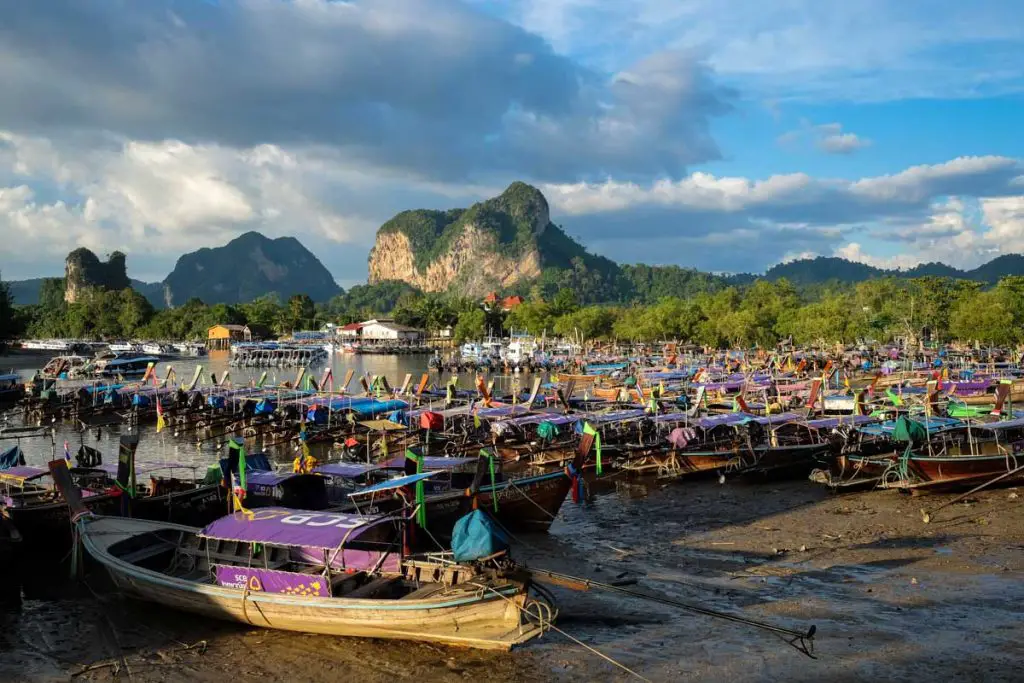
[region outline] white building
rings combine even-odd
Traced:
[[[386,342],[419,343],[424,337],[424,333],[421,329],[396,324],[393,320],[385,319],[374,319],[363,322],[360,332],[363,340],[369,342]]]

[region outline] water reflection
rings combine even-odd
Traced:
[[[427,355],[386,355],[334,354],[330,359],[334,390],[339,391],[348,372],[352,371],[353,377],[348,387],[350,393],[362,391],[358,381],[363,374],[384,375],[395,386],[401,386],[406,375],[411,375],[411,386],[415,387],[424,373],[429,373],[430,382],[446,381],[451,375],[427,370]],[[211,439],[198,440],[195,433],[188,433],[175,437],[170,429],[157,434],[153,425],[144,425],[139,429],[140,443],[137,456],[140,461],[172,461],[195,466],[200,476],[208,465],[217,461],[223,439],[218,433]],[[43,466],[50,459],[62,456],[66,444],[73,456],[83,444],[98,449],[108,462],[116,457],[118,440],[126,427],[111,425],[81,431],[71,424],[55,423],[56,436],[52,444],[49,439],[23,439],[21,444],[29,464]],[[243,368],[230,366],[230,352],[217,350],[203,359],[182,358],[163,361],[157,367],[157,375],[163,378],[172,367],[179,381],[189,381],[200,364],[204,370],[204,382],[199,388],[210,388],[210,374],[220,377],[227,371],[233,386],[242,386],[259,379],[265,370],[267,386],[289,382],[294,384],[299,372],[297,368]],[[27,379],[49,360],[49,356],[17,353],[0,358],[0,367],[12,369]],[[501,393],[528,389],[533,378],[527,374],[492,373],[486,378],[494,383],[494,392]],[[269,445],[257,443],[249,447],[266,451],[279,461],[291,461],[294,444]],[[472,388],[475,377],[471,372],[459,375],[459,387]],[[322,459],[330,445],[319,444],[314,450],[314,455]],[[328,365],[308,369],[318,379],[322,377]],[[7,416],[12,424],[17,424],[17,417]],[[440,408],[444,402],[437,398],[435,407]]]

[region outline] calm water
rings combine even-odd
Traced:
[[[359,378],[366,374],[386,376],[393,386],[400,387],[407,373],[412,374],[411,386],[415,387],[427,370],[428,355],[382,355],[334,354],[330,359],[335,391],[339,391],[348,371],[355,373],[347,389],[353,393],[360,392]],[[142,461],[171,461],[195,465],[201,474],[208,464],[216,463],[222,438],[217,436],[197,444],[194,432],[176,438],[170,429],[157,434],[150,424],[140,429],[140,442],[137,458]],[[67,424],[58,424],[55,444],[48,439],[22,439],[21,445],[29,464],[42,465],[53,457],[62,455],[65,440],[73,455],[82,444],[101,450],[106,461],[116,457],[118,440],[122,432],[118,426],[80,431]],[[228,352],[215,352],[201,359],[175,359],[162,362],[157,366],[157,374],[163,378],[169,367],[173,367],[180,382],[189,382],[198,364],[204,367],[204,384],[199,388],[210,387],[209,374],[220,376],[227,371],[234,386],[243,386],[260,377],[265,369],[230,367]],[[4,372],[13,370],[27,379],[51,358],[45,355],[16,353],[0,357],[0,368]],[[532,381],[529,375],[490,374],[487,381],[494,381],[495,391],[528,390]],[[267,368],[267,385],[275,385],[286,381],[294,383],[299,371],[294,368]],[[271,446],[265,450],[283,460],[290,461],[292,456],[286,447]],[[474,375],[465,373],[459,376],[459,387],[467,389],[473,386]],[[451,374],[440,375],[435,371],[430,371],[430,383],[447,381]],[[318,381],[328,366],[324,365],[309,370]],[[263,450],[266,443],[248,444],[249,450]],[[20,424],[18,417],[9,417],[11,424]],[[0,440],[0,447],[5,447],[12,442]]]

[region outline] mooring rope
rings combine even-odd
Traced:
[[[538,609],[539,626],[542,630],[549,629],[562,635],[571,641],[640,680],[648,683],[652,683],[652,681],[618,661],[600,651],[596,648],[587,644],[554,625],[550,620],[545,624]],[[473,581],[473,584],[493,593],[499,597],[511,603],[521,613],[529,617],[535,616],[511,599],[492,588]]]

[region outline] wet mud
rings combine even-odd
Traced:
[[[807,482],[690,481],[670,483],[613,476],[591,486],[594,496],[583,505],[566,504],[549,534],[517,535],[514,554],[528,565],[607,582],[635,581],[630,588],[799,630],[817,625],[813,660],[771,633],[622,595],[553,587],[560,607],[559,628],[651,681],[701,681],[1020,680],[1024,649],[1019,631],[1024,613],[1024,490],[987,490],[933,515],[925,525],[920,514],[953,496],[910,497],[888,490],[836,496]],[[92,573],[85,586],[66,586],[43,599],[26,598],[19,609],[5,609],[0,620],[0,680],[53,681],[145,681],[198,680],[320,681],[347,678],[363,681],[437,681],[630,680],[632,676],[553,631],[512,653],[490,653],[395,641],[360,640],[247,629],[122,599],[106,590],[101,577]]]

